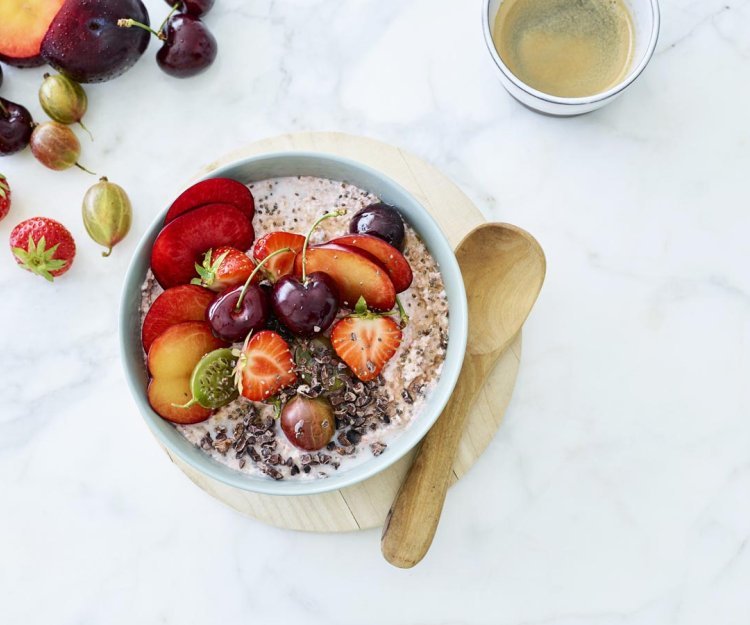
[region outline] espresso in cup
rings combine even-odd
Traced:
[[[502,0],[492,30],[492,37],[498,53],[509,70],[520,80],[536,90],[558,97],[586,97],[604,92],[622,81],[630,70],[634,47],[634,29],[633,20],[624,0]]]

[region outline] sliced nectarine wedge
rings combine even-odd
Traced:
[[[0,5],[0,60],[18,67],[27,67],[40,65],[44,62],[40,55],[41,43],[49,27],[65,0],[1,0]]]
[[[355,248],[369,252],[386,270],[398,294],[409,288],[413,279],[413,275],[410,265],[401,252],[382,239],[368,234],[352,234],[333,239],[331,243]]]
[[[208,323],[200,321],[189,321],[173,325],[168,328],[154,340],[148,352],[147,363],[152,379],[149,384],[148,399],[153,409],[163,418],[176,423],[186,424],[199,422],[208,418],[212,411],[196,405],[186,409],[177,407],[188,402],[192,396],[190,389],[190,377],[196,365],[205,354],[227,345],[212,334]]]
[[[308,274],[321,270],[331,276],[339,289],[341,304],[353,309],[360,297],[364,297],[370,309],[382,311],[391,310],[395,304],[396,290],[385,269],[368,253],[348,247],[328,243],[307,249],[306,270]],[[302,275],[302,255],[298,254],[295,263],[295,275]]]

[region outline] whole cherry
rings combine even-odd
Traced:
[[[168,20],[165,29],[166,38],[162,47],[157,54],[157,62],[164,72],[178,78],[186,78],[199,74],[208,68],[215,60],[218,49],[216,40],[212,34],[199,18],[189,14],[176,14]]]
[[[289,247],[275,252],[259,263],[250,275],[244,285],[227,290],[216,298],[210,306],[207,312],[208,321],[213,333],[216,337],[229,342],[237,342],[243,340],[250,332],[257,331],[264,327],[270,314],[269,298],[265,289],[251,282],[266,261],[277,254],[289,251]]]
[[[130,19],[122,19],[118,21],[118,26],[125,28],[137,27],[147,30],[164,43],[157,53],[157,63],[164,72],[178,78],[186,78],[199,74],[208,68],[214,61],[217,55],[218,48],[216,40],[202,21],[194,15],[189,13],[173,13],[180,6],[176,4],[172,12],[158,32],[146,24]]]
[[[23,149],[28,145],[33,131],[33,120],[30,113],[25,107],[0,97],[0,156],[10,155]]]
[[[323,220],[345,214],[343,210],[325,214],[316,221],[306,236],[302,251],[302,276],[285,275],[274,285],[271,302],[274,312],[281,322],[293,333],[299,336],[309,337],[324,331],[333,323],[339,308],[339,296],[338,289],[334,281],[328,274],[321,272],[306,273],[306,254],[311,234]]]
[[[196,17],[201,17],[210,11],[216,0],[179,0],[175,4],[174,0],[165,0],[169,5],[173,7],[175,6],[184,13],[190,14]]]

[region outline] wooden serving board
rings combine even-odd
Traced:
[[[323,132],[291,134],[258,141],[225,156],[205,167],[198,175],[202,175],[239,158],[271,152],[291,150],[324,152],[350,158],[379,170],[409,190],[432,214],[453,246],[457,246],[466,233],[485,220],[480,212],[461,190],[444,175],[422,160],[398,148],[370,139],[338,133]],[[170,455],[173,461],[202,489],[240,512],[269,524],[288,529],[322,532],[340,532],[372,528],[381,526],[413,458],[413,451],[387,470],[362,483],[341,490],[318,495],[289,497],[261,495],[234,488],[199,473],[176,457]],[[463,477],[484,451],[498,429],[512,394],[520,361],[521,335],[500,359],[472,410],[453,470],[454,482]]]

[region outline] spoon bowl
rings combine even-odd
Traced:
[[[431,545],[439,520],[450,479],[451,469],[470,409],[497,360],[519,332],[540,293],[546,271],[546,261],[542,248],[530,234],[510,224],[488,223],[479,226],[465,237],[458,247],[456,255],[465,284],[468,301],[469,334],[464,362],[451,398],[438,419],[424,439],[414,462],[395,500],[384,525],[381,547],[384,557],[395,566],[408,569],[421,561]]]

